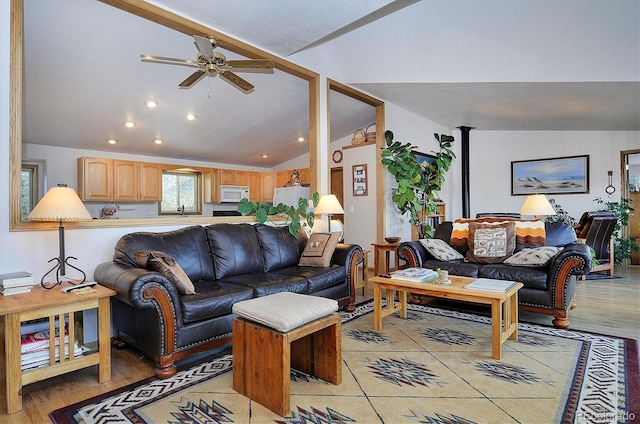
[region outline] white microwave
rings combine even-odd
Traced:
[[[224,185],[220,185],[220,202],[233,203],[238,203],[241,199],[245,198],[249,198],[249,186]]]

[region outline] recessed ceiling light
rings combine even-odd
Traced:
[[[305,140],[305,138],[303,137],[299,137],[298,140],[298,142],[304,142]]]
[[[152,100],[149,100],[145,102],[145,105],[149,108],[154,108],[158,105],[156,101]]]
[[[192,121],[196,119],[196,115],[192,114],[187,114],[186,117],[187,120]]]
[[[108,144],[109,144],[113,145],[117,143],[117,140],[116,140],[112,138],[107,140]]]
[[[127,121],[126,120],[125,125],[128,128],[132,128],[136,126],[136,123],[132,121]]]
[[[268,154],[264,153],[263,153],[261,157],[264,158],[268,158]]]
[[[153,141],[154,143],[158,145],[163,143],[163,140],[160,138],[155,138]]]

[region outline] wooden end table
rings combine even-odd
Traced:
[[[37,286],[27,293],[8,296],[0,296],[0,331],[3,336],[3,341],[0,345],[0,357],[2,361],[2,377],[5,381],[6,403],[6,411],[10,414],[22,410],[22,386],[97,364],[99,368],[98,382],[103,383],[111,380],[110,309],[110,296],[117,294],[112,290],[99,285],[94,286],[95,291],[81,294],[63,293],[60,288],[68,286],[68,282],[49,290]],[[49,365],[21,372],[21,323],[25,321],[46,318],[49,323]],[[74,356],[75,331],[74,313],[91,309],[98,309],[98,352]],[[64,331],[60,331],[59,354],[57,360],[55,352],[55,325],[57,319],[60,329],[64,328],[65,322],[68,327],[69,339],[65,342]],[[65,357],[65,349],[68,349],[68,358]]]
[[[374,275],[377,276],[381,273],[380,270],[379,258],[380,254],[384,252],[385,256],[384,269],[383,273],[388,273],[391,271],[390,266],[390,254],[394,252],[395,266],[395,270],[399,270],[399,259],[397,249],[400,243],[400,242],[393,243],[383,242],[375,242],[377,243],[372,243],[374,255]]]
[[[464,286],[474,281],[474,278],[450,276],[451,284],[440,284],[432,280],[416,283],[375,276],[369,279],[373,284],[374,298],[374,328],[377,332],[382,330],[382,318],[398,311],[401,318],[406,319],[407,315],[407,292],[430,296],[491,305],[492,337],[492,358],[501,360],[502,344],[508,339],[517,340],[518,336],[518,290],[523,287],[523,283],[517,283],[513,288],[506,292],[497,292],[466,289]],[[382,308],[382,293],[383,289],[385,293],[386,305]],[[398,292],[398,303],[396,303],[396,292]]]

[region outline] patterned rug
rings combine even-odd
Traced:
[[[501,361],[491,359],[491,327],[489,318],[456,311],[443,310],[421,305],[409,305],[408,319],[404,320],[395,315],[385,318],[382,332],[373,331],[372,302],[359,306],[354,313],[343,313],[343,384],[335,386],[294,370],[291,374],[291,413],[289,417],[281,417],[232,390],[232,356],[227,354],[178,373],[169,379],[147,382],[52,412],[50,416],[55,424],[82,423],[288,423],[292,424],[367,423],[609,423],[634,421],[640,417],[638,341],[523,323],[519,324],[519,341],[506,341]]]

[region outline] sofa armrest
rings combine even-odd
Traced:
[[[113,262],[106,262],[98,265],[94,273],[94,278],[98,283],[115,291],[118,299],[136,308],[157,308],[158,304],[162,310],[169,308],[175,316],[181,320],[179,296],[175,287],[165,276],[160,273],[140,268],[131,267]]]
[[[357,279],[357,268],[358,264],[362,263],[364,259],[364,252],[361,246],[354,244],[339,243],[336,248],[332,257],[331,262],[333,264],[345,266],[346,272],[346,279],[345,283],[349,286],[349,303],[345,309],[348,312],[355,310],[355,286]]]
[[[589,247],[583,243],[575,242],[565,246],[552,260],[549,267],[549,276],[574,275],[579,276],[588,274],[591,270],[592,260]]]
[[[429,260],[435,259],[426,249],[423,244],[418,241],[409,241],[403,242],[398,246],[397,252],[399,259],[406,261],[409,267],[423,267],[423,263]]]

